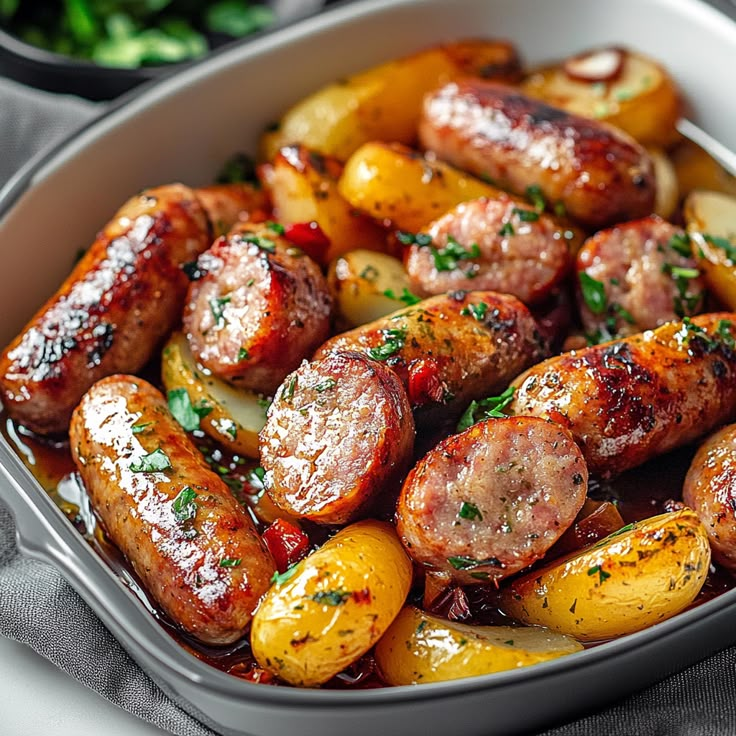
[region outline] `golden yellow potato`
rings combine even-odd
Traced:
[[[459,76],[487,76],[511,82],[518,80],[520,69],[519,60],[514,48],[506,42],[468,40],[428,49],[404,58],[386,63],[325,87],[298,103],[285,114],[276,129],[265,134],[261,142],[262,159],[271,160],[282,146],[299,142],[314,150],[345,160],[362,144],[371,140],[395,141],[409,144],[415,140],[423,95],[436,87]]]
[[[583,650],[582,645],[568,637],[541,627],[471,626],[453,622],[428,614],[412,606],[407,606],[400,613],[377,644],[375,651],[376,663],[385,681],[392,685],[422,684],[487,674],[531,665]]]
[[[699,188],[736,196],[736,177],[730,174],[704,150],[691,141],[683,140],[670,154],[678,181],[678,187],[681,192],[689,192]]]
[[[623,65],[620,75],[611,81],[583,81],[569,76],[565,69],[566,60],[559,64],[538,70],[522,83],[522,89],[528,94],[552,105],[586,117],[594,118],[614,125],[626,131],[641,143],[647,145],[669,146],[679,139],[675,126],[680,113],[680,98],[675,84],[662,66],[641,54],[624,51]]]
[[[258,434],[265,423],[267,405],[271,402],[261,395],[244,389],[237,389],[199,368],[191,353],[185,336],[181,333],[173,333],[162,352],[162,382],[167,392],[176,389],[185,389],[193,406],[206,408],[210,411],[200,419],[200,428],[227,449],[237,454],[253,458],[259,458]]]
[[[649,147],[648,152],[653,163],[656,183],[656,194],[654,212],[661,217],[668,220],[673,216],[679,201],[679,186],[673,163],[664,151],[657,147]]]
[[[582,641],[604,640],[635,632],[671,617],[683,610],[695,599],[706,579],[710,562],[710,549],[705,528],[691,509],[684,509],[650,518],[620,530],[587,549],[516,579],[502,593],[502,609],[521,622],[544,626]]]
[[[328,272],[328,284],[333,297],[341,327],[348,329],[368,323],[393,312],[418,298],[411,294],[408,276],[401,261],[386,254],[359,249],[346,253],[331,263]]]
[[[386,231],[374,221],[355,210],[337,190],[337,183],[343,167],[336,159],[310,151],[302,146],[290,146],[280,150],[271,164],[261,168],[265,186],[270,195],[273,206],[273,218],[283,225],[298,223],[317,222],[330,241],[329,249],[321,260],[325,263],[350,249],[361,248],[372,250],[384,250],[386,243]]]
[[[461,202],[482,197],[494,198],[501,195],[500,190],[449,165],[439,161],[427,159],[403,145],[372,142],[362,146],[348,159],[338,185],[341,193],[351,205],[378,220],[387,220],[398,229],[416,232]]]
[[[709,290],[729,309],[736,310],[736,196],[710,191],[697,190],[690,193],[684,202],[684,214],[687,230],[690,235],[693,254],[704,277]]]
[[[312,687],[324,683],[370,649],[385,631],[401,609],[408,594],[412,578],[412,566],[391,524],[369,520],[345,527],[316,551],[275,581],[263,599],[253,619],[251,633],[252,651],[259,665],[291,684]]]

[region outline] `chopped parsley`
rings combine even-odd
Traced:
[[[606,311],[607,305],[605,289],[604,284],[600,281],[596,280],[583,270],[578,273],[583,300],[592,313],[598,315],[602,314]]]
[[[153,422],[148,422],[144,423],[139,423],[132,425],[131,430],[133,434],[138,434],[145,431],[148,428],[153,425]]]
[[[700,274],[698,268],[681,267],[666,263],[661,267],[665,273],[669,273],[672,277],[676,287],[677,293],[674,298],[674,303],[673,308],[676,315],[681,318],[693,313],[696,309],[702,298],[702,293],[699,292],[689,293],[689,280],[699,278]]]
[[[534,222],[538,221],[539,217],[539,211],[521,209],[521,208],[514,207],[511,213],[517,215],[522,222]]]
[[[212,411],[212,407],[208,406],[201,402],[196,406],[192,404],[189,394],[185,388],[179,388],[168,391],[167,397],[169,410],[177,422],[181,425],[184,430],[190,432],[200,428],[200,419],[206,416]]]
[[[250,356],[249,352],[246,347],[241,347],[238,352],[237,359],[238,361],[247,360],[251,357]]]
[[[221,567],[228,568],[232,568],[240,566],[242,562],[242,558],[223,558],[218,565]]]
[[[490,565],[494,567],[503,567],[502,563],[495,557],[483,560],[479,560],[466,556],[452,556],[447,558],[448,563],[456,570],[466,570],[485,565]]]
[[[406,327],[397,329],[390,329],[382,330],[384,341],[383,345],[378,346],[368,349],[369,356],[375,360],[381,361],[386,360],[394,355],[401,350],[404,346],[407,335]]]
[[[546,207],[546,200],[539,185],[532,185],[527,187],[525,193],[528,200],[533,206],[537,213],[540,213],[544,211]]]
[[[185,522],[195,518],[197,511],[197,505],[195,500],[198,495],[190,486],[186,486],[181,490],[172,503],[172,509],[175,517],[178,522]]]
[[[329,390],[333,388],[337,385],[337,381],[333,377],[328,377],[314,386],[315,392],[322,393]]]
[[[458,514],[459,517],[468,520],[475,520],[482,521],[483,519],[481,512],[475,504],[466,501],[462,501]]]
[[[515,231],[512,223],[506,222],[501,228],[498,232],[498,235],[502,237],[507,237],[515,235]]]
[[[360,272],[359,277],[370,282],[372,282],[376,280],[380,274],[378,270],[372,265],[368,265]]]
[[[227,297],[213,298],[209,299],[209,306],[215,321],[215,325],[219,326],[224,323],[224,311],[225,307],[231,300],[231,296],[225,296]]]
[[[297,564],[295,564],[290,567],[286,569],[283,573],[275,572],[271,578],[271,583],[278,585],[281,585],[286,582],[292,577],[293,577],[297,570]]]
[[[283,386],[280,397],[281,401],[290,402],[293,398],[297,383],[297,375],[292,375],[287,385]]]
[[[258,491],[262,491],[264,488],[265,469],[259,466],[253,469],[247,474],[246,479],[251,486]]]
[[[502,394],[471,402],[457,424],[456,432],[461,432],[467,429],[483,419],[492,418],[502,418],[507,416],[503,410],[510,404],[513,399],[515,387],[509,386]]]
[[[451,271],[457,269],[461,261],[473,259],[480,256],[480,249],[477,243],[472,243],[466,248],[461,245],[454,237],[448,236],[446,245],[442,248],[438,249],[430,246],[430,250],[432,255],[435,267],[437,271]]]
[[[489,308],[488,304],[484,302],[480,302],[476,304],[469,304],[461,310],[460,314],[466,316],[473,316],[477,321],[482,322]]]
[[[335,607],[343,604],[352,596],[352,592],[342,590],[338,589],[339,590],[325,591],[320,591],[309,597],[309,598],[317,603]]]
[[[226,161],[216,178],[216,183],[221,184],[249,183],[255,186],[260,186],[256,173],[255,163],[251,157],[243,153],[236,153]]]
[[[423,300],[411,292],[408,288],[403,287],[401,295],[396,295],[393,289],[388,289],[383,292],[383,295],[391,299],[405,303],[408,306],[412,306]]]
[[[132,472],[159,472],[171,469],[172,466],[168,457],[160,447],[156,450],[143,456],[129,465]]]
[[[587,574],[591,576],[598,574],[599,576],[599,584],[602,584],[607,578],[611,577],[611,573],[606,572],[599,564],[588,569]]]
[[[272,221],[267,221],[265,224],[268,229],[269,229],[277,235],[282,236],[285,234],[285,227],[279,223]]]
[[[274,253],[276,249],[276,243],[269,238],[262,236],[252,235],[248,235],[243,238],[244,243],[253,244],[262,250],[270,253]]]
[[[729,238],[714,236],[707,234],[703,234],[703,239],[708,243],[724,251],[727,257],[731,262],[736,263],[736,247],[731,242]]]
[[[414,233],[403,231],[397,231],[396,236],[400,243],[404,245],[413,245],[415,244],[422,247],[430,246],[432,243],[432,239],[430,235],[423,233]]]
[[[676,233],[669,239],[668,246],[680,255],[684,257],[691,257],[692,253],[691,254],[690,238],[687,233]]]

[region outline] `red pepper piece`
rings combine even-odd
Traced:
[[[325,257],[330,246],[330,240],[316,221],[297,223],[285,226],[284,237],[290,242],[301,249],[308,255],[319,263],[323,264]]]
[[[444,387],[439,375],[439,367],[433,358],[415,360],[410,364],[408,374],[408,393],[411,405],[416,407],[431,402],[441,402],[445,394]]]
[[[286,520],[278,518],[265,530],[262,536],[276,564],[279,573],[283,573],[306,555],[309,549],[309,539],[303,531]]]

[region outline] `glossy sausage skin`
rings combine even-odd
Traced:
[[[402,489],[397,508],[397,529],[410,556],[419,563],[450,574],[461,584],[494,582],[513,574],[540,559],[575,519],[586,498],[588,473],[581,452],[568,432],[554,423],[531,417],[483,420],[462,433],[449,437],[428,453],[411,472]]]
[[[101,380],[88,391],[72,416],[69,447],[93,506],[111,539],[128,559],[152,596],[178,625],[194,637],[208,644],[229,644],[243,636],[260,597],[269,586],[275,567],[249,516],[218,475],[212,471],[169,412],[163,396],[153,386],[134,376],[116,375]],[[134,469],[144,455],[161,450],[172,467],[158,472],[146,472]]]
[[[510,407],[514,414],[548,418],[568,429],[581,447],[591,473],[609,477],[639,465],[652,458],[696,439],[721,424],[736,419],[736,313],[716,313],[700,315],[685,322],[669,323],[655,330],[554,357],[532,368],[513,382],[518,387]]]
[[[180,267],[196,258],[211,243],[211,219],[222,219],[216,211],[206,211],[193,189],[177,184],[151,189],[129,200],[116,214],[59,289],[36,314],[0,356],[0,397],[10,417],[41,435],[66,431],[71,413],[87,389],[101,377],[119,372],[136,372],[146,364],[161,341],[179,321],[189,281]],[[234,187],[236,201],[243,201],[243,187]]]
[[[357,352],[337,352],[310,363],[304,362],[299,369],[286,378],[269,409],[267,421],[260,435],[261,464],[265,470],[264,485],[269,495],[278,507],[290,514],[320,523],[343,524],[355,519],[382,497],[394,499],[411,459],[414,443],[414,422],[406,393],[396,374],[383,364]]]
[[[292,371],[328,337],[330,327],[331,299],[326,281],[319,267],[312,259],[278,235],[266,225],[245,223],[234,228],[226,237],[218,239],[198,260],[198,267],[203,275],[190,286],[183,318],[183,323],[192,352],[199,362],[218,376],[236,385],[271,395],[288,373]]]
[[[651,214],[655,198],[655,182],[652,162],[644,149],[625,133],[614,128],[552,107],[524,95],[517,90],[497,83],[470,79],[448,84],[426,97],[419,131],[422,145],[444,160],[479,176],[492,179],[497,186],[523,196],[529,186],[538,186],[549,204],[561,203],[570,217],[588,227],[600,227]]]
[[[694,510],[707,531],[714,559],[732,571],[736,570],[736,425],[732,424],[721,429],[706,439],[695,455],[686,476],[683,488],[683,502]]]
[[[651,216],[598,232],[587,240],[577,256],[577,270],[584,273],[601,284],[605,294],[605,305],[597,313],[592,311],[579,291],[578,298],[583,326],[588,335],[603,335],[605,339],[634,334],[698,313],[704,301],[705,285],[697,270],[694,259],[681,253],[672,245],[682,242],[684,231],[656,216]]]
[[[579,238],[573,230],[558,225],[553,219],[507,197],[495,199],[483,198],[462,203],[431,224],[426,230],[433,240],[431,248],[415,244],[411,245],[405,256],[405,264],[413,292],[423,296],[435,295],[459,289],[496,291],[511,294],[526,304],[538,303],[548,296],[568,273],[572,262],[572,247]],[[449,244],[457,243],[471,256],[476,245],[479,256],[460,259],[452,269],[440,258],[438,267],[437,252],[446,248]]]
[[[434,297],[330,339],[316,352],[315,359],[336,351],[358,351],[380,360],[397,373],[407,390],[415,418],[444,420],[458,416],[472,400],[492,395],[505,389],[512,378],[525,368],[537,362],[545,355],[546,346],[528,309],[514,297],[489,291],[459,292]]]

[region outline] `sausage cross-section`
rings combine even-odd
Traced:
[[[134,376],[116,375],[101,380],[87,392],[71,418],[70,441],[72,455],[93,506],[110,538],[128,559],[150,593],[175,622],[195,638],[209,644],[227,644],[243,637],[261,595],[268,589],[275,566],[251,520],[220,477],[212,471],[169,412],[163,396],[150,384]]]

